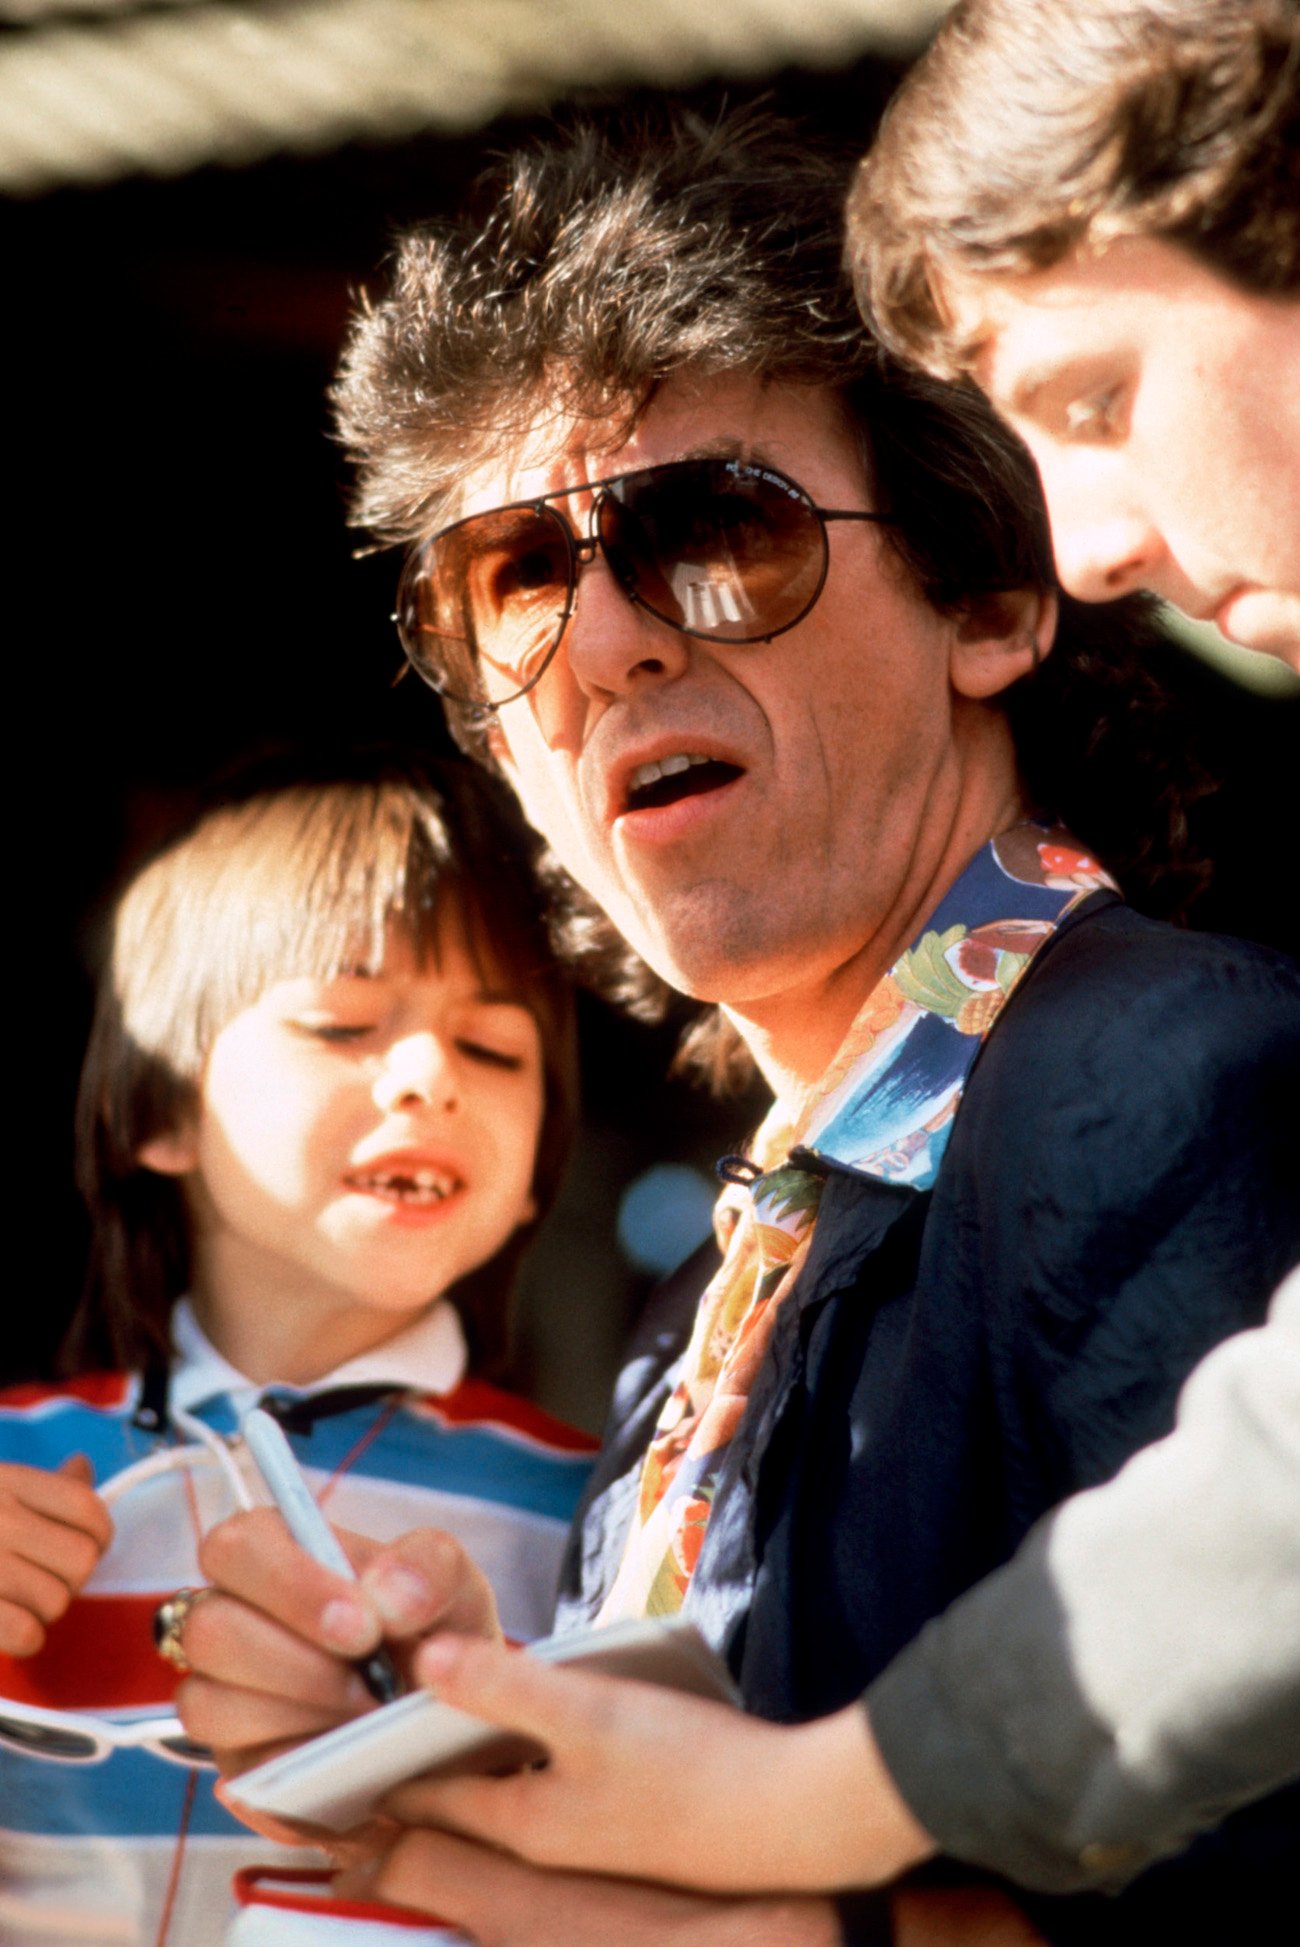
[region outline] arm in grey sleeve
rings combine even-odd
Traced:
[[[1175,1431],[1131,1459],[1110,1483],[1074,1497],[1037,1526],[1013,1560],[932,1622],[866,1692],[865,1707],[886,1762],[912,1812],[947,1852],[1048,1892],[1121,1885],[1155,1859],[1177,1852],[1232,1809],[1300,1775],[1300,1276],[1297,1270],[1277,1293],[1266,1325],[1231,1338],[1205,1359],[1183,1388]]]

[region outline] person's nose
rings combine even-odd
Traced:
[[[424,1030],[405,1035],[389,1044],[381,1062],[372,1090],[376,1105],[384,1114],[401,1109],[430,1108],[448,1110],[454,1109],[459,1098],[453,1051],[440,1035],[432,1031]]]
[[[690,654],[690,640],[632,600],[619,583],[599,549],[581,568],[574,604],[559,651],[574,681],[588,697],[603,700],[677,677],[686,669]]]
[[[1143,588],[1170,593],[1162,584],[1169,578],[1169,555],[1162,535],[1139,497],[1130,491],[1116,470],[1095,466],[1082,478],[1079,469],[1039,457],[1039,467],[1048,508],[1057,572],[1063,588],[1079,599],[1091,602],[1109,601]]]

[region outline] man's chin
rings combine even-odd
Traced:
[[[1300,673],[1300,594],[1248,588],[1230,599],[1215,618],[1222,634],[1241,647],[1278,658]]]

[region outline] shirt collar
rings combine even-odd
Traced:
[[[994,1019],[1040,950],[1074,906],[1113,882],[1086,849],[1062,829],[1026,822],[997,837],[979,851],[948,891],[917,937],[873,990],[856,1017],[815,1098],[805,1108],[793,1133],[797,1148],[823,1163],[923,1190],[933,1185],[971,1069]]]
[[[275,1383],[275,1391],[301,1399],[346,1387],[379,1385],[426,1394],[444,1395],[452,1391],[464,1376],[467,1363],[466,1341],[458,1313],[449,1300],[441,1299],[391,1338],[308,1385],[294,1388]],[[169,1390],[171,1404],[183,1411],[193,1412],[221,1395],[229,1401],[237,1414],[247,1409],[268,1389],[243,1375],[216,1349],[199,1324],[188,1298],[182,1298],[173,1309],[171,1330],[175,1354]]]

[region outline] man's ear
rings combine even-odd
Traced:
[[[513,782],[512,765],[508,746],[501,728],[498,715],[494,712],[488,720],[484,733],[487,750],[490,756],[508,782]]]
[[[1036,668],[1051,647],[1057,626],[1058,605],[1055,593],[1041,589],[1019,589],[971,597],[962,612],[954,618],[950,666],[951,685],[960,694],[975,700],[990,699]]]
[[[161,1132],[145,1141],[136,1149],[136,1161],[144,1168],[163,1175],[179,1177],[193,1173],[198,1168],[198,1149],[197,1132],[191,1119],[187,1118],[177,1129]]]

